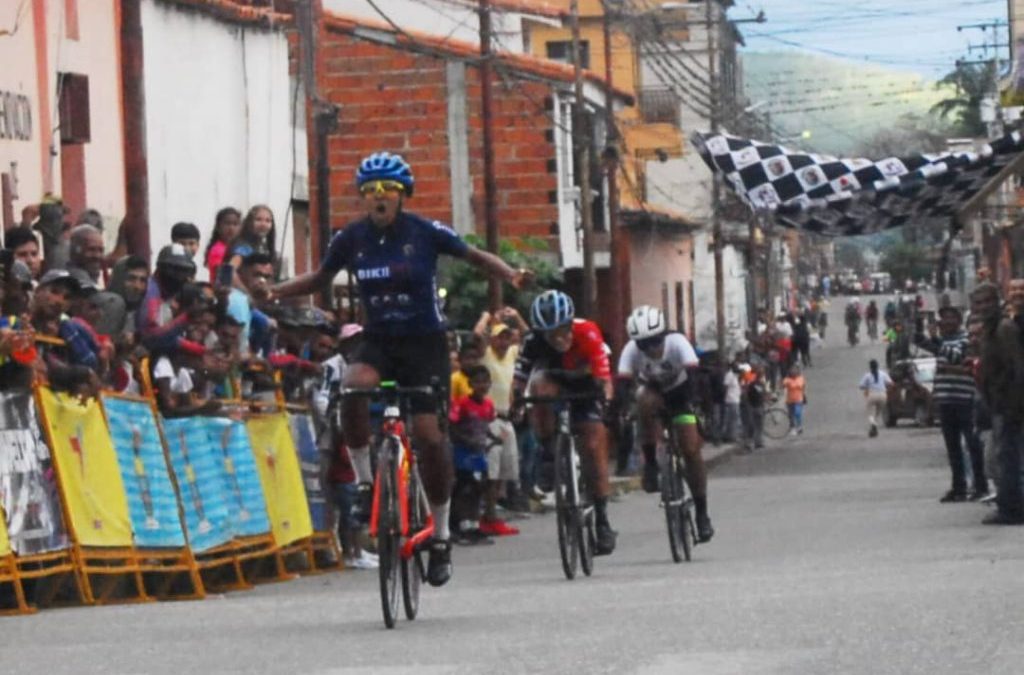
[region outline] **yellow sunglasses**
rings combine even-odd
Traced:
[[[405,186],[397,181],[387,180],[373,180],[365,183],[358,187],[361,195],[371,195],[385,194],[397,192],[401,193],[405,191]]]

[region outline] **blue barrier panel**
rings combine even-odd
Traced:
[[[311,416],[305,414],[294,414],[289,416],[291,432],[299,456],[303,480],[314,531],[324,531],[328,530],[327,507],[321,479],[319,450],[316,443]]]
[[[180,501],[183,508],[190,547],[196,552],[202,552],[231,541],[233,535],[231,519],[226,499],[222,474],[220,450],[212,444],[206,425],[197,422],[198,418],[163,419],[165,435],[170,453],[171,463],[178,484]]]
[[[104,396],[103,401],[111,438],[116,452],[128,503],[135,546],[146,548],[175,548],[184,546],[186,542],[180,520],[177,496],[172,483],[155,417],[148,402]]]
[[[206,417],[193,420],[206,430],[211,445],[218,457],[221,478],[232,531],[236,536],[251,536],[270,532],[271,526],[268,516],[262,487],[247,429],[244,423],[224,418]]]

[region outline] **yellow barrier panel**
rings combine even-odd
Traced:
[[[4,514],[2,507],[0,507],[0,558],[12,554],[12,551],[6,525],[6,517]]]
[[[299,462],[286,412],[252,417],[247,423],[252,446],[260,476],[274,537],[278,546],[284,546],[313,534],[312,525]]]
[[[131,547],[133,542],[127,501],[116,456],[99,402],[94,399],[85,405],[65,394],[55,394],[48,389],[41,388],[40,398],[55,460],[58,466],[62,489],[76,541],[81,546],[104,547]]]

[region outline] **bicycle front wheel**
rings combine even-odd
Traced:
[[[677,459],[670,455],[666,458],[665,467],[661,476],[661,487],[662,505],[664,510],[671,555],[674,562],[678,563],[683,560],[683,543],[681,537],[682,530],[681,509],[683,496],[678,474],[676,470]]]
[[[379,561],[379,577],[382,611],[386,628],[394,628],[398,615],[398,582],[400,563],[400,549],[401,537],[399,517],[399,503],[396,479],[396,459],[398,455],[397,440],[389,437],[380,444],[378,455],[378,519],[377,538]]]
[[[787,411],[781,408],[769,408],[764,415],[764,434],[771,439],[778,440],[785,438],[791,429],[789,415]]]
[[[403,604],[407,620],[414,620],[418,613],[423,566],[420,552],[415,550],[410,558],[401,557],[401,571]],[[409,477],[408,490],[409,528],[408,537],[423,529],[425,519],[425,511],[423,506],[422,487],[418,472],[414,467]]]
[[[572,473],[575,469],[572,465],[571,448],[572,439],[561,433],[556,440],[554,471],[554,482],[556,505],[556,519],[559,548],[563,570],[567,579],[574,579],[577,571],[579,552],[578,529],[575,516],[578,504],[577,495],[574,489]]]

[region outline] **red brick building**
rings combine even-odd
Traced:
[[[319,86],[323,96],[340,107],[338,131],[330,137],[329,156],[331,171],[331,226],[338,229],[362,214],[353,181],[357,162],[368,153],[383,150],[401,153],[413,166],[417,184],[409,209],[451,224],[458,232],[483,234],[483,128],[477,45],[424,34],[400,33],[388,25],[327,13],[319,47],[322,67]],[[522,54],[498,53],[493,63],[493,130],[500,233],[503,238],[536,237],[545,239],[563,267],[579,267],[576,196],[573,184],[571,116],[573,69],[563,64]],[[598,120],[604,96],[602,79],[587,73],[588,108]],[[603,128],[596,124],[591,142],[603,143]],[[630,100],[627,94],[619,93],[622,101]]]

